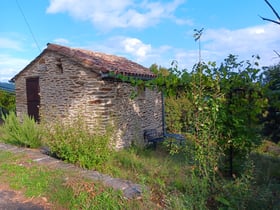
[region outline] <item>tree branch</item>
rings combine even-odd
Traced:
[[[280,56],[280,55],[276,50],[272,50],[278,55],[279,58]]]
[[[280,19],[280,17],[278,13],[277,12],[269,2],[268,0],[264,0],[271,9],[278,19],[279,21]]]
[[[280,22],[270,19],[262,17],[261,15],[260,17],[261,19],[267,21],[272,22],[276,24],[280,25]]]

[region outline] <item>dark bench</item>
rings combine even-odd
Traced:
[[[146,144],[154,143],[153,144],[155,147],[158,142],[162,142],[164,140],[164,136],[155,129],[148,129],[144,130],[144,140]]]
[[[168,133],[164,134],[160,133],[155,129],[148,129],[144,130],[144,139],[145,143],[149,145],[150,144],[152,143],[155,149],[157,145],[157,143],[162,142],[166,139],[170,138],[174,139],[179,143],[181,144],[186,140],[184,136],[180,134],[174,134]]]

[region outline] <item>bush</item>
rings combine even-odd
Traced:
[[[1,128],[0,126],[1,139],[3,142],[24,147],[37,148],[42,145],[41,144],[41,133],[40,129],[38,125],[33,118],[30,117],[26,114],[24,114],[22,120],[19,119],[14,112],[11,112],[10,114],[4,117],[4,123]]]
[[[93,169],[99,169],[105,161],[107,161],[111,151],[110,147],[111,133],[109,128],[105,133],[97,132],[93,133],[85,124],[83,120],[79,119],[71,123],[65,123],[59,122],[51,126],[45,126],[45,130],[44,134],[43,141],[49,148],[52,154],[57,157],[70,163],[75,163],[84,168]]]
[[[3,108],[7,111],[14,111],[16,107],[15,100],[15,94],[11,93],[1,90],[0,91],[0,109],[1,107]]]

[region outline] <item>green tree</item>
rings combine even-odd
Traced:
[[[239,62],[236,56],[230,55],[218,68],[215,63],[210,63],[200,62],[194,66],[192,71],[190,72],[185,69],[179,70],[177,62],[173,62],[171,67],[168,71],[160,69],[157,65],[152,66],[153,70],[157,75],[155,79],[147,81],[138,81],[132,78],[132,84],[141,85],[152,88],[156,88],[163,91],[166,98],[166,107],[167,115],[166,119],[167,125],[170,131],[184,133],[187,137],[187,142],[185,150],[188,157],[191,155],[194,164],[193,173],[194,184],[190,184],[193,190],[193,194],[196,198],[200,194],[203,186],[203,196],[198,197],[203,199],[208,198],[216,200],[212,196],[220,190],[222,190],[220,186],[217,182],[217,176],[224,169],[228,170],[230,175],[242,173],[242,168],[245,164],[249,153],[260,141],[258,116],[262,113],[265,102],[262,91],[262,84],[258,77],[259,71],[257,62],[245,61]],[[205,200],[199,200],[200,208],[208,202]],[[226,167],[221,168],[221,157],[225,157],[224,162]],[[197,186],[198,176],[201,186]]]
[[[5,114],[10,111],[14,111],[15,109],[15,95],[11,93],[1,90],[0,91],[0,119],[3,114]]]
[[[198,150],[213,147],[212,149],[217,150],[221,149],[226,157],[226,168],[231,176],[242,169],[243,164],[251,150],[260,143],[260,128],[259,117],[262,113],[266,105],[266,100],[263,93],[263,87],[259,77],[258,56],[253,56],[254,61],[238,61],[237,56],[229,55],[218,68],[215,63],[207,63],[201,62],[195,65],[192,72],[189,72],[185,69],[179,70],[177,63],[173,62],[171,67],[168,72],[160,70],[153,70],[157,73],[157,78],[148,82],[150,87],[157,87],[166,93],[168,105],[166,105],[167,117],[167,126],[169,130],[184,133],[191,137],[195,143]],[[206,150],[200,153],[211,155]],[[206,155],[204,161],[212,159]],[[207,166],[209,170],[213,170],[213,166],[211,169]]]
[[[242,166],[243,161],[254,147],[258,145],[261,141],[259,116],[263,111],[266,105],[266,101],[263,92],[261,81],[259,77],[259,72],[257,60],[253,65],[250,61],[244,61],[238,62],[237,57],[233,55],[229,55],[217,70],[215,74],[220,78],[220,87],[222,92],[225,96],[225,100],[222,108],[219,113],[219,123],[221,135],[219,142],[227,155],[229,164],[228,169],[231,177],[233,173],[238,171]],[[259,59],[258,56],[253,58]],[[234,172],[234,165],[236,170]]]
[[[267,110],[262,117],[262,121],[264,126],[263,128],[263,132],[264,136],[277,143],[280,141],[280,64],[264,68],[263,78],[263,82],[266,87],[266,91],[265,94],[268,100],[268,108]]]

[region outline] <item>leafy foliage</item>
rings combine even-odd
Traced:
[[[61,159],[65,160],[70,163],[75,163],[84,168],[97,169],[101,167],[103,163],[107,160],[109,156],[111,151],[110,147],[110,143],[112,131],[108,129],[106,132],[102,133],[98,132],[94,133],[88,128],[82,119],[78,119],[70,123],[59,122],[51,126],[45,125],[45,130],[43,136],[43,141],[50,149],[52,154],[56,156]]]
[[[266,106],[266,99],[264,96],[263,90],[260,78],[258,77],[259,69],[256,68],[257,62],[254,66],[248,61],[237,62],[236,56],[230,55],[216,72],[217,76],[220,77],[220,86],[221,90],[225,96],[225,100],[222,108],[219,114],[219,123],[221,134],[219,142],[223,147],[225,153],[229,155],[229,169],[231,174],[234,172],[232,166],[242,166],[242,159],[246,158],[247,156],[253,148],[260,144],[260,129],[259,117]],[[236,157],[237,162],[234,164],[233,156]]]
[[[0,90],[0,107],[4,108],[9,111],[11,111],[15,110],[15,95],[4,91]]]
[[[41,144],[41,132],[38,125],[34,120],[34,119],[28,116],[27,114],[23,115],[22,120],[19,119],[14,112],[11,112],[10,114],[4,117],[4,124],[0,128],[1,137],[0,137],[3,142],[21,146],[33,148],[38,148]]]
[[[257,61],[259,57],[253,57],[255,60],[253,64],[249,61],[238,61],[236,56],[230,55],[218,68],[215,63],[200,63],[194,66],[193,71],[189,73],[187,70],[179,70],[176,61],[168,73],[162,74],[163,70],[159,69],[153,72],[158,73],[158,77],[153,81],[155,86],[164,91],[167,97],[166,102],[166,110],[167,114],[166,118],[168,129],[173,132],[182,132],[189,136],[191,140],[205,148],[208,143],[214,138],[211,145],[217,149],[222,149],[223,154],[229,156],[230,162],[231,174],[232,176],[233,152],[237,161],[237,165],[242,165],[242,159],[246,159],[247,155],[260,141],[260,135],[259,116],[266,105],[266,100],[263,93],[262,83],[258,76],[259,72]]]
[[[264,68],[263,78],[263,82],[266,87],[266,91],[265,94],[268,99],[268,107],[267,112],[263,115],[262,120],[264,124],[263,133],[266,137],[270,139],[276,143],[280,141],[280,87],[280,64],[277,65]]]
[[[179,70],[177,63],[173,61],[171,69],[166,69],[153,65],[150,69],[157,74],[156,79],[148,81],[134,81],[135,86],[139,84],[147,87],[156,88],[164,92],[166,100],[166,119],[168,131],[184,133],[193,144],[185,144],[185,154],[192,154],[194,163],[193,174],[195,184],[197,178],[202,185],[196,192],[193,186],[187,194],[193,193],[196,198],[203,188],[204,195],[201,199],[194,204],[205,207],[213,205],[216,206],[222,201],[234,206],[235,198],[240,199],[243,195],[243,191],[234,195],[232,201],[219,196],[219,192],[223,192],[228,189],[234,190],[234,187],[246,185],[250,182],[250,175],[243,178],[235,177],[247,171],[249,175],[251,167],[247,164],[248,155],[254,147],[260,143],[260,131],[259,116],[266,105],[266,100],[263,93],[263,87],[259,77],[258,60],[258,56],[253,57],[253,62],[249,61],[238,61],[236,56],[230,54],[218,68],[215,63],[208,63],[200,62],[194,66],[193,70],[189,72],[185,69]],[[227,170],[232,179],[241,184],[237,185],[234,181],[230,183],[227,189],[223,189],[218,177],[223,177]],[[182,150],[177,147],[171,147],[171,155]]]
[[[279,199],[280,195],[280,173],[279,169],[280,159],[280,146],[270,141],[264,141],[261,146],[260,146],[250,154],[250,158],[253,160],[254,166],[254,181],[252,185],[252,198],[249,202],[249,206],[253,209],[279,209],[280,207]]]
[[[166,123],[168,127],[167,127],[169,132],[174,133],[178,133],[185,132],[186,130],[187,125],[186,124],[190,118],[188,114],[191,107],[191,103],[190,102],[184,95],[180,95],[176,96],[170,96],[165,98],[165,105]]]
[[[0,90],[0,123],[2,122],[5,115],[7,115],[9,111],[14,111],[15,109],[15,95],[2,90]]]

